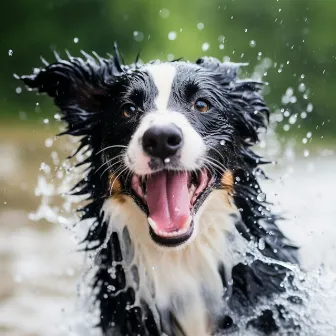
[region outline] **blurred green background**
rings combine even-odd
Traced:
[[[282,98],[288,87],[292,87],[295,95],[300,83],[304,84],[296,97],[298,101],[285,106],[291,112],[280,117],[281,123],[280,132],[286,123],[290,124],[288,135],[295,133],[300,129],[312,130],[331,138],[335,129],[336,83],[332,76],[336,73],[336,51],[335,40],[336,0],[186,0],[182,1],[142,0],[13,0],[2,2],[0,26],[1,41],[0,46],[0,99],[1,123],[19,124],[40,121],[53,115],[50,111],[51,103],[45,98],[26,92],[22,84],[13,78],[13,73],[25,74],[41,64],[39,57],[43,55],[50,63],[54,58],[51,50],[56,50],[65,57],[64,49],[68,49],[73,56],[79,56],[81,48],[88,52],[93,50],[102,55],[112,52],[114,40],[118,42],[126,63],[133,61],[140,50],[143,62],[158,58],[162,60],[180,57],[191,60],[204,55],[211,55],[221,59],[225,56],[236,62],[248,62],[247,73],[252,74],[255,66],[264,62],[269,68],[263,79],[269,83],[266,99],[274,111],[283,104]],[[290,116],[297,113],[297,117],[288,122]],[[308,106],[309,102],[313,104],[313,112]]]

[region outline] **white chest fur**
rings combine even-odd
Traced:
[[[236,229],[231,214],[237,211],[227,203],[227,195],[221,190],[215,190],[208,197],[199,210],[194,219],[195,233],[191,241],[184,246],[176,248],[162,248],[152,241],[149,234],[147,218],[130,197],[124,197],[125,202],[112,198],[106,201],[103,208],[106,218],[109,222],[109,232],[116,231],[122,236],[123,229],[127,227],[134,249],[134,253],[129,253],[124,242],[121,238],[121,247],[124,257],[123,267],[124,267],[128,284],[137,289],[136,298],[137,305],[143,298],[150,306],[154,301],[160,310],[168,309],[174,313],[187,336],[209,335],[210,316],[221,313],[225,309],[223,297],[226,289],[223,285],[218,269],[219,265],[223,263],[228,283],[230,283],[231,271],[233,266],[242,260],[246,244]],[[138,268],[139,285],[135,284],[131,270],[134,263]]]

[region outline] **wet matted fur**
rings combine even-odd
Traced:
[[[269,111],[260,93],[263,83],[252,80],[239,80],[236,75],[240,64],[221,62],[214,58],[204,57],[193,63],[178,61],[161,63],[157,61],[141,64],[123,65],[116,48],[115,55],[108,59],[83,53],[84,59],[69,56],[66,61],[57,56],[56,62],[34,71],[32,75],[20,77],[28,86],[49,95],[61,111],[68,128],[65,134],[81,137],[78,151],[84,148],[91,153],[86,161],[90,166],[86,175],[73,190],[73,194],[89,196],[87,205],[82,209],[82,220],[91,218],[93,222],[83,243],[87,250],[97,250],[95,262],[98,267],[92,285],[92,292],[99,304],[101,318],[99,326],[105,335],[170,335],[202,336],[241,328],[256,328],[265,335],[281,329],[296,330],[291,321],[286,320],[284,308],[273,299],[285,291],[284,281],[290,280],[291,274],[285,263],[297,264],[296,248],[285,238],[276,225],[277,217],[271,213],[266,202],[257,199],[261,192],[257,177],[264,174],[258,165],[267,163],[250,148],[258,141],[259,131],[267,127]],[[148,223],[149,210],[145,199],[135,192],[132,177],[135,173],[143,176],[162,170],[191,170],[196,177],[206,170],[211,180],[192,204],[192,231],[183,241],[158,237]],[[186,152],[168,161],[147,160],[139,145],[144,129],[157,121],[157,114],[163,109],[164,118],[177,125],[184,133]],[[202,109],[208,103],[209,112],[197,113],[192,105],[199,97],[207,99],[199,104]],[[296,301],[292,296],[287,301]]]

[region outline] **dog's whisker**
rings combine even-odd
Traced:
[[[126,167],[122,170],[121,170],[119,174],[115,177],[111,186],[110,187],[110,195],[113,189],[114,184],[118,179],[121,174],[127,170],[128,170],[128,167]]]
[[[95,155],[97,155],[102,152],[108,149],[117,148],[127,148],[127,146],[123,145],[112,145],[107,147],[106,147],[97,152]]]
[[[203,158],[204,163],[208,163],[209,164],[211,168],[217,168],[219,173],[220,173],[220,174],[224,172],[226,168],[219,162],[217,163],[215,162],[217,161],[212,158],[211,159],[209,158]]]
[[[112,182],[111,182],[113,178],[113,182],[114,181],[117,175],[120,172],[126,168],[128,167],[122,166],[120,167],[119,167],[115,170],[110,172],[112,173],[110,179],[109,184],[111,185]]]
[[[214,147],[210,145],[207,146],[211,149],[209,150],[212,150],[218,153],[220,157],[224,160],[225,160],[224,155],[223,157],[223,153],[222,153]]]
[[[124,163],[123,160],[119,160],[121,161],[114,162],[112,165],[108,165],[101,174],[100,177],[101,179],[102,177],[106,171],[107,171],[113,167],[119,164],[121,164],[121,167],[124,167]]]
[[[124,154],[119,154],[121,155],[118,155],[103,163],[94,173],[95,174],[104,166],[117,159],[121,157],[124,157]],[[119,162],[123,161],[121,160],[117,161]]]
[[[125,178],[125,183],[126,183],[128,179],[129,179],[132,174],[132,172],[130,169],[129,171]]]

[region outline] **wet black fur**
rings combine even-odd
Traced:
[[[20,77],[27,86],[49,95],[61,111],[65,122],[68,126],[65,134],[81,137],[79,149],[92,150],[90,157],[79,165],[89,163],[86,177],[74,187],[73,194],[82,195],[89,194],[89,202],[82,210],[82,218],[95,220],[83,242],[87,250],[100,248],[107,236],[107,224],[100,213],[103,203],[109,194],[107,172],[103,174],[97,172],[103,161],[121,153],[121,148],[112,148],[107,155],[95,155],[104,147],[115,144],[126,145],[137,124],[136,115],[133,122],[123,120],[119,112],[120,106],[125,102],[138,100],[139,104],[149,102],[151,97],[144,97],[142,92],[131,91],[130,87],[137,81],[145,81],[140,66],[137,62],[129,66],[123,65],[116,49],[115,56],[105,60],[94,53],[94,57],[83,52],[84,59],[69,56],[67,61],[56,55],[58,61],[35,71],[32,75]],[[228,169],[234,172],[236,180],[233,193],[235,203],[241,211],[242,221],[236,218],[236,227],[246,240],[258,242],[261,237],[265,242],[265,248],[259,252],[272,259],[297,264],[296,250],[279,230],[275,222],[278,218],[269,212],[267,203],[258,201],[257,196],[261,191],[257,179],[263,173],[259,166],[265,162],[250,149],[258,140],[258,132],[267,126],[269,112],[260,93],[262,83],[251,80],[237,80],[238,64],[221,63],[217,59],[204,57],[196,61],[198,74],[191,74],[192,79],[185,88],[186,101],[201,89],[211,93],[212,112],[198,117],[188,116],[189,120],[215,150],[209,150],[209,156],[218,160]],[[138,307],[133,307],[136,289],[128,286],[122,264],[128,260],[120,249],[120,240],[124,239],[129,247],[129,254],[134,253],[127,229],[121,238],[115,231],[110,238],[107,246],[102,249],[95,260],[99,266],[92,287],[98,289],[96,296],[101,310],[100,326],[106,335],[161,335],[163,330],[170,336],[177,335],[179,328],[177,318],[168,311],[160,312],[154,307],[149,308],[145,301]],[[233,315],[224,314],[222,319],[218,324],[218,330],[234,329],[236,316],[245,316],[251,313],[261,297],[272,299],[273,295],[285,291],[280,285],[288,271],[285,267],[257,260],[249,264],[238,264],[233,269],[233,283],[228,303]],[[279,311],[281,307],[275,307],[273,312],[267,309],[259,318],[253,319],[249,324],[266,334],[278,330],[279,326],[273,317],[274,311]],[[126,172],[119,177],[123,183],[124,193],[131,194]],[[221,188],[220,180],[221,174],[215,169],[216,179],[215,188]],[[225,265],[219,265],[225,287]],[[138,271],[135,266],[132,272],[134,279],[138,280]],[[160,322],[156,323],[153,317],[154,310],[160,317]],[[112,262],[116,262],[114,269],[114,276],[111,276]],[[140,113],[145,113],[147,107],[142,105]],[[283,324],[290,328],[294,327],[288,321]],[[198,207],[207,195],[205,193],[199,201]],[[146,210],[139,200],[135,199],[139,206]],[[225,146],[219,144],[224,140]],[[125,308],[131,304],[130,310]]]

